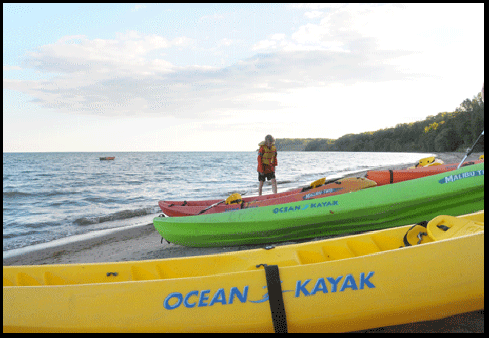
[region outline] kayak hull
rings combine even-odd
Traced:
[[[423,167],[419,167],[414,169],[394,170],[386,170],[368,171],[365,177],[376,182],[378,186],[400,182],[419,178],[442,173],[455,170],[459,163],[454,163],[452,164],[448,164],[432,165]],[[466,166],[474,164],[483,163],[483,159],[471,162],[464,162],[462,166]]]
[[[387,185],[365,189],[351,193],[305,201],[246,209],[216,214],[182,217],[156,217],[153,221],[155,227],[164,239],[172,243],[195,247],[253,244],[295,240],[386,228],[415,222],[421,217],[433,217],[442,212],[452,215],[460,215],[484,209],[484,163],[475,165],[464,167],[449,173],[440,174],[403,182],[393,185]]]
[[[282,204],[287,203],[314,199],[342,194],[376,186],[376,182],[363,178],[346,178],[338,180],[332,183],[326,184],[316,188],[310,189],[305,189],[293,194],[283,195],[276,198],[258,199],[260,198],[243,200],[243,203],[227,205],[223,203],[210,208],[205,206],[191,206],[187,205],[183,206],[173,204],[169,204],[163,201],[159,201],[159,205],[164,214],[168,216],[175,217],[217,213],[228,212],[243,209]]]
[[[284,308],[289,332],[346,332],[444,318],[455,314],[484,309],[484,232],[479,223],[475,230],[470,230],[462,235],[403,248],[403,238],[411,225],[345,237],[292,245],[280,246],[270,250],[260,249],[232,252],[215,255],[131,262],[3,267],[3,332],[273,332],[266,276],[260,264],[277,265],[279,270]],[[484,212],[466,216],[462,219],[483,222]]]

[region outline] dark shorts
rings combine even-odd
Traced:
[[[258,174],[258,180],[261,181],[265,181],[265,179],[269,180],[269,181],[276,178],[274,172],[273,172],[265,174],[259,173]]]

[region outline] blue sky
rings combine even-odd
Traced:
[[[471,98],[481,90],[484,71],[484,4],[3,4],[3,152],[112,151],[253,151],[267,133],[279,138],[337,138],[348,133],[358,133],[392,127],[399,123],[413,122],[441,112],[454,111],[465,98]]]

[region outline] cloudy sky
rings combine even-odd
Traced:
[[[337,138],[345,134],[377,130],[424,119],[439,112],[454,111],[464,99],[471,98],[481,90],[484,70],[484,4],[128,4],[3,4],[3,151],[9,152],[114,151],[253,151],[267,133],[279,138]]]

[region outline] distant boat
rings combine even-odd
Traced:
[[[100,157],[100,160],[113,160],[116,158],[114,157]]]

